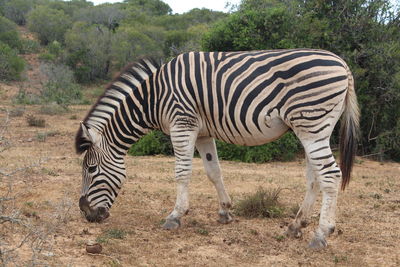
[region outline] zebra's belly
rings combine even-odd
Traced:
[[[289,128],[279,117],[265,119],[265,123],[259,125],[260,129],[256,127],[249,127],[249,132],[243,128],[239,128],[239,132],[235,131],[234,132],[223,129],[214,129],[215,132],[210,135],[215,138],[222,141],[233,144],[248,146],[253,146],[262,145],[273,141],[277,139],[287,132]]]

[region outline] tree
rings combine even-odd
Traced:
[[[74,15],[74,21],[82,21],[86,22],[90,24],[100,24],[106,26],[110,30],[116,30],[120,24],[122,19],[124,19],[125,15],[124,11],[120,9],[114,5],[102,5],[100,6],[92,7],[78,10]]]
[[[21,50],[22,46],[22,44],[17,29],[16,24],[6,18],[0,16],[0,41],[15,49]]]
[[[171,14],[172,10],[169,6],[169,5],[160,0],[125,0],[124,2],[126,3],[128,7],[131,11],[136,10],[136,12],[141,12],[151,16],[157,16]]]
[[[143,27],[140,31],[134,28],[130,27],[123,27],[117,31],[112,41],[112,54],[114,59],[117,63],[117,68],[121,68],[129,62],[133,62],[142,57],[149,56],[156,58],[161,57],[162,53],[161,49],[157,43],[143,31]]]
[[[400,161],[400,143],[398,138],[400,134],[400,34],[400,10],[394,11],[389,0],[337,0],[333,1],[315,0],[300,1],[274,0],[244,0],[237,11],[213,26],[203,39],[203,49],[211,51],[246,50],[303,47],[326,49],[340,55],[349,65],[355,78],[358,97],[362,113],[361,120],[362,137],[360,142],[361,154],[377,154],[382,158],[386,156]],[[337,141],[337,134],[332,138]]]
[[[31,0],[11,0],[13,1],[8,0],[7,2],[6,0],[3,6],[3,10],[4,16],[13,21],[19,25],[25,25],[26,23],[26,17],[28,13],[33,7],[33,1]]]
[[[89,82],[99,78],[102,79],[108,78],[111,65],[111,58],[112,32],[107,28],[101,25],[93,25],[83,22],[75,22],[72,28],[65,34],[65,44],[67,52],[66,62],[74,70],[76,78],[78,82]]]
[[[29,13],[28,18],[28,28],[33,32],[37,33],[39,39],[42,45],[46,45],[51,42],[56,40],[61,43],[64,43],[64,35],[70,27],[72,22],[70,17],[60,10],[52,9],[46,6],[40,6],[35,9]]]
[[[24,62],[18,55],[17,50],[13,49],[6,44],[0,41],[0,80],[6,80],[4,81],[15,80],[19,80],[21,72],[24,70],[25,63]]]

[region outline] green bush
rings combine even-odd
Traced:
[[[26,23],[26,17],[27,13],[31,10],[35,1],[29,0],[8,0],[10,1],[5,1],[3,9],[4,16],[13,21],[19,25],[25,25]]]
[[[249,147],[230,144],[219,141],[216,141],[219,158],[223,160],[227,160],[247,162],[253,162],[260,163],[275,160],[289,161],[294,159],[296,155],[300,152],[301,146],[298,140],[293,133],[287,133],[282,137],[274,142],[259,146],[255,146]]]
[[[288,133],[276,141],[260,146],[248,147],[229,144],[216,140],[217,147],[219,158],[225,160],[260,163],[275,160],[281,160],[286,161],[293,160],[295,156],[300,152],[301,146],[298,140],[293,133]],[[159,131],[152,131],[141,139],[131,147],[128,153],[131,155],[141,156],[146,155],[154,155],[158,154],[173,155],[173,147],[169,137]]]
[[[40,6],[29,13],[28,18],[28,27],[31,31],[36,33],[42,45],[46,45],[56,40],[57,41],[63,43],[64,41],[64,35],[71,25],[71,18],[67,15],[61,10],[52,9],[46,6]]]
[[[44,64],[41,66],[41,70],[48,78],[48,82],[44,86],[41,93],[42,101],[46,103],[54,102],[61,105],[78,104],[83,103],[83,97],[81,87],[77,84],[75,82],[72,70],[67,66],[59,64],[58,65],[49,63],[51,64]]]
[[[24,70],[25,64],[24,60],[19,57],[17,52],[16,50],[11,48],[6,44],[0,42],[0,80],[10,81],[11,80],[19,80],[22,72]]]
[[[113,37],[113,32],[101,25],[90,25],[84,22],[76,22],[70,30],[69,29],[65,36],[66,41],[66,64],[73,69],[77,81],[82,83],[95,81],[97,79],[104,79],[108,78],[112,60],[112,53],[111,49]]]
[[[51,62],[55,61],[56,58],[54,54],[48,53],[47,52],[39,54],[39,57],[38,58],[43,61],[46,61]]]
[[[14,49],[21,50],[22,48],[22,43],[17,30],[16,24],[4,17],[0,17],[0,41],[6,44],[12,48]]]
[[[129,149],[128,154],[137,156],[152,155],[162,154],[167,155],[173,155],[173,148],[169,137],[159,131],[153,131],[146,135],[142,138]]]
[[[22,46],[21,53],[26,54],[30,54],[39,52],[40,49],[40,45],[37,41],[29,39],[22,39]]]

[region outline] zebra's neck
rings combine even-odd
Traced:
[[[140,62],[127,66],[110,84],[89,113],[84,121],[87,126],[95,129],[102,135],[104,140],[110,147],[113,150],[120,155],[125,155],[132,144],[154,127],[148,115],[149,103],[155,102],[150,97],[149,90],[152,85],[152,78],[159,68],[155,61],[149,60],[141,60]]]

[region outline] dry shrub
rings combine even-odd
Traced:
[[[278,198],[282,188],[274,189],[265,189],[261,187],[256,191],[256,193],[245,196],[244,198],[235,203],[235,214],[241,216],[250,218],[263,217],[270,218],[274,218],[282,216],[284,209],[282,205],[278,202]]]
[[[28,125],[34,127],[45,127],[45,119],[36,117],[33,115],[28,115],[27,118]]]
[[[9,110],[9,116],[12,117],[19,117],[23,116],[23,115],[25,111],[25,107],[17,106]]]

